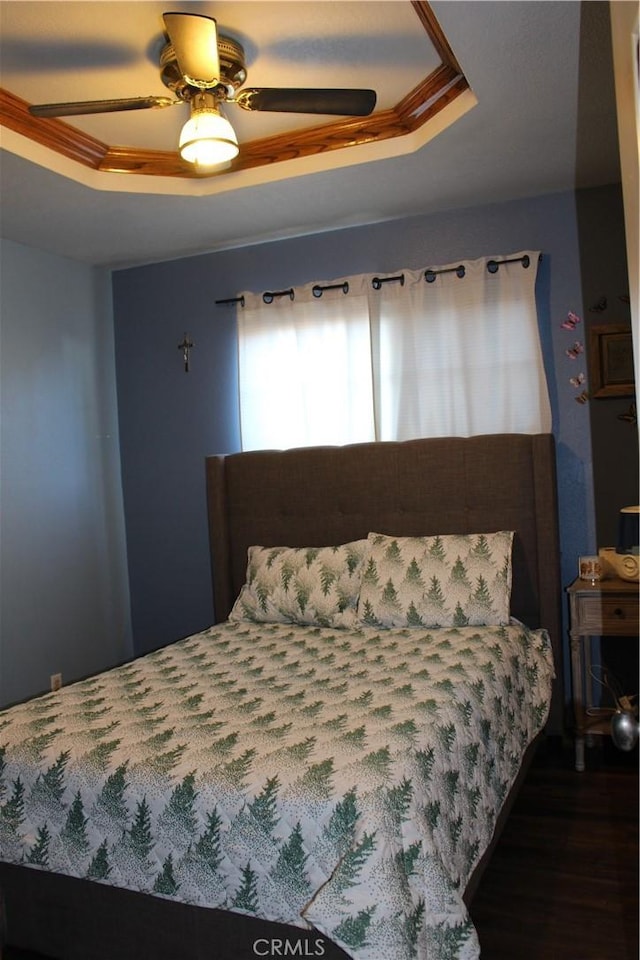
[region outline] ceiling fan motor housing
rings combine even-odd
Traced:
[[[246,80],[247,76],[244,49],[239,43],[229,37],[218,35],[218,50],[220,66],[220,85],[214,88],[217,96],[221,99],[232,99],[236,91]],[[168,41],[160,52],[160,73],[163,84],[171,90],[181,99],[188,102],[200,90],[187,82],[180,70],[172,43]]]

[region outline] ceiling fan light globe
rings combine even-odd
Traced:
[[[216,110],[207,109],[193,112],[191,117],[183,126],[179,141],[179,151],[183,159],[200,167],[212,167],[232,161],[239,153],[238,141],[230,122]]]

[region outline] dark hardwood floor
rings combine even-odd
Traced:
[[[482,945],[482,960],[638,960],[638,752],[621,754],[605,739],[587,753],[587,770],[580,775],[573,769],[571,752],[556,744],[544,744],[538,752],[470,911]],[[43,960],[39,956],[5,947],[1,960]]]
[[[587,770],[579,775],[573,768],[573,752],[546,746],[538,754],[516,803],[471,909],[482,948],[483,960],[638,960],[638,754],[620,754],[607,738],[587,751]]]

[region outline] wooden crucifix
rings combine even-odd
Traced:
[[[194,344],[189,338],[188,334],[185,331],[183,341],[177,347],[183,351],[184,372],[189,372],[190,366],[190,350],[193,348]]]

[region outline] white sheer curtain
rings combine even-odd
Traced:
[[[242,449],[284,448],[314,444],[342,444],[375,439],[369,317],[366,297],[352,292],[344,294],[341,289],[324,291],[321,298],[314,296],[312,284],[295,291],[295,300],[286,295],[275,297],[267,306],[260,295],[244,294],[245,304],[238,316],[239,348],[239,381]]]
[[[240,405],[243,450],[439,436],[464,436],[502,432],[545,433],[551,429],[551,415],[538,331],[535,297],[538,252],[526,252],[386,275],[363,275],[331,282],[318,297],[319,284],[311,284],[265,303],[262,296],[244,293],[245,307],[238,312]]]

